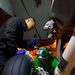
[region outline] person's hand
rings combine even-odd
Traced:
[[[33,45],[37,43],[39,41],[35,38],[34,38],[32,39],[31,40],[31,44]]]

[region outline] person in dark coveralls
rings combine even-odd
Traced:
[[[22,19],[18,17],[12,17],[10,18],[1,26],[0,31],[0,75],[1,75],[2,70],[7,60],[9,59],[16,54],[17,48],[18,47],[20,46],[21,48],[21,44],[23,41],[23,31],[28,31],[34,28],[36,24],[35,19],[30,17],[31,18]]]

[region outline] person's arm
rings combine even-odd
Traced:
[[[17,50],[16,43],[15,35],[16,27],[17,27],[16,22],[12,21],[9,21],[6,25],[5,31],[5,35],[7,39],[6,42],[7,45],[6,46],[9,52],[13,55],[14,55]]]

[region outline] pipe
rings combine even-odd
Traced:
[[[71,37],[67,46],[64,51],[60,60],[56,68],[55,69],[55,75],[72,75],[70,74],[72,70],[75,66],[75,26],[73,30],[73,35]]]

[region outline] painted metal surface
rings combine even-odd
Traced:
[[[75,16],[75,0],[53,0],[53,4],[52,4],[50,16],[59,20],[59,21],[65,23],[63,24],[67,23],[70,23],[70,20],[72,23],[72,20]]]
[[[14,16],[14,10],[12,4],[10,0],[0,0],[0,8],[2,9],[7,13],[12,16]]]

